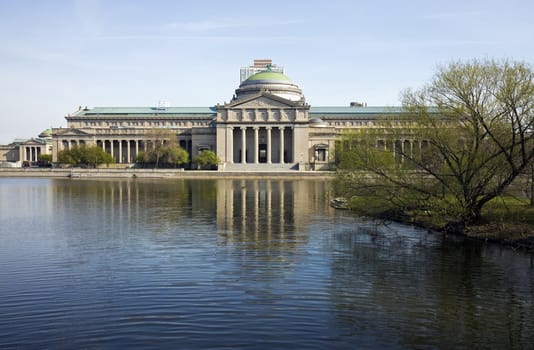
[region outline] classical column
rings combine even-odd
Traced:
[[[233,127],[229,127],[225,132],[226,132],[228,138],[226,144],[227,149],[226,154],[227,161],[232,164],[234,163],[234,159],[233,146],[234,146],[233,142],[233,132],[234,128]]]
[[[284,128],[282,127],[279,128],[280,132],[280,163],[283,164],[284,162]]]
[[[287,153],[288,153],[288,157],[287,162],[290,163],[297,161],[295,159],[296,155],[297,156],[295,148],[294,125],[293,127],[292,125],[289,129],[290,144]]]
[[[131,156],[131,151],[130,140],[127,140],[127,163],[132,163]]]
[[[114,141],[112,140],[108,141],[110,142],[110,150],[111,156],[114,160]]]
[[[254,163],[257,164],[259,163],[259,157],[258,153],[259,145],[259,127],[254,127]]]
[[[267,163],[270,164],[271,164],[271,127],[267,127],[266,129],[267,135],[267,146],[266,144],[267,150]]]
[[[246,162],[246,127],[241,127],[242,140],[241,155],[241,163],[245,164]]]

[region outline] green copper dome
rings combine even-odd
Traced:
[[[52,129],[47,129],[43,131],[37,136],[44,138],[45,137],[51,137],[52,135]]]
[[[272,71],[267,69],[251,76],[240,84],[238,89],[235,90],[235,94],[233,100],[237,100],[261,93],[267,93],[278,96],[291,101],[298,101],[304,103],[304,98],[299,87],[293,83],[287,76],[279,72]]]
[[[288,77],[281,73],[276,72],[267,70],[268,71],[262,71],[251,76],[246,80],[247,82],[262,81],[278,81],[291,82],[291,81]]]

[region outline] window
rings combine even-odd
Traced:
[[[317,152],[317,161],[322,161],[320,162],[326,161],[326,149],[318,149]]]
[[[320,162],[327,162],[328,160],[328,145],[324,144],[320,144],[315,146],[315,161]]]

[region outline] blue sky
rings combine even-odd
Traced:
[[[207,106],[229,101],[239,81],[239,68],[252,63],[254,58],[272,58],[276,64],[284,66],[289,77],[302,88],[311,106],[346,105],[351,101],[362,101],[372,105],[400,105],[399,94],[404,88],[419,88],[431,79],[438,65],[452,61],[479,58],[509,59],[534,63],[534,1],[449,0],[443,1],[272,0],[268,1],[222,0],[169,1],[159,0],[58,0],[52,1],[0,0],[0,144],[10,143],[15,138],[29,138],[50,127],[67,126],[64,116],[81,106],[153,106],[162,98],[174,106]]]

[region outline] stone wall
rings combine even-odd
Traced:
[[[179,169],[90,169],[72,168],[68,169],[32,168],[0,168],[0,177],[26,177],[30,178],[34,177],[49,178],[70,178],[74,179],[85,178],[193,178],[199,179],[204,178],[286,178],[290,179],[323,178],[328,179],[333,178],[334,173],[328,172],[286,171],[275,172],[271,171],[246,172],[240,171],[233,172],[229,171],[186,171]]]

